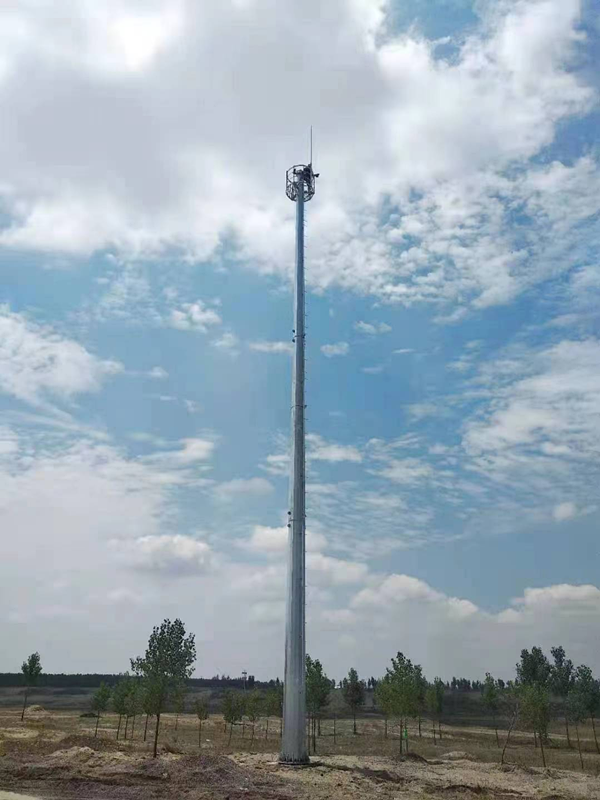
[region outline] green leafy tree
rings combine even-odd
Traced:
[[[521,660],[516,666],[517,679],[519,683],[525,686],[536,686],[547,687],[552,670],[551,666],[547,658],[539,647],[534,646],[530,652],[526,649],[521,650]]]
[[[176,742],[178,739],[178,723],[180,714],[184,713],[185,709],[185,686],[178,686],[174,693],[172,700],[173,708],[176,715],[174,737]]]
[[[209,718],[209,709],[207,700],[205,696],[198,698],[194,701],[194,710],[197,716],[199,723],[199,748],[202,749],[202,722]]]
[[[566,732],[568,746],[571,747],[569,727],[569,710],[567,706],[567,698],[574,685],[575,679],[575,672],[572,660],[566,658],[566,653],[562,646],[550,648],[554,663],[552,664],[549,682],[551,691],[563,700]]]
[[[342,684],[342,693],[344,700],[352,712],[353,718],[353,733],[355,736],[357,732],[356,725],[356,718],[357,710],[363,707],[365,702],[365,682],[359,679],[358,672],[352,667],[348,673],[348,677],[343,679]]]
[[[485,680],[483,683],[482,700],[485,707],[491,714],[493,718],[497,746],[500,746],[498,733],[497,718],[500,700],[499,691],[495,680],[490,673],[486,673]]]
[[[426,692],[428,683],[423,673],[421,665],[414,665],[414,676],[416,687],[418,718],[418,732],[420,739],[422,735],[421,726],[422,716],[426,707]]]
[[[38,679],[42,672],[41,662],[39,652],[34,652],[23,663],[21,669],[26,689],[25,690],[25,694],[21,717],[21,721],[23,722],[28,696],[32,688],[37,685]]]
[[[111,689],[106,683],[102,682],[92,697],[91,708],[96,714],[95,738],[97,737],[98,727],[101,714],[106,712],[111,698]]]
[[[596,731],[595,718],[600,709],[600,683],[593,676],[591,669],[585,665],[580,665],[575,672],[575,678],[574,687],[579,694],[584,708],[591,721],[596,749],[599,754],[600,752]]]
[[[244,712],[244,701],[240,693],[232,690],[225,691],[223,702],[223,716],[226,724],[230,724],[230,731],[228,744],[231,743],[233,728],[234,724],[242,720]]]
[[[268,738],[269,726],[269,717],[277,717],[280,721],[280,735],[281,733],[281,723],[283,712],[283,684],[278,684],[275,688],[268,690],[265,696],[265,713],[266,717],[265,738],[266,740]]]
[[[403,653],[398,652],[395,658],[391,658],[392,666],[388,668],[386,673],[391,685],[391,706],[393,716],[398,720],[400,732],[399,748],[402,753],[402,740],[405,732],[407,718],[418,716],[418,686],[414,667],[410,659],[406,658]]]
[[[146,743],[149,718],[153,713],[153,709],[154,707],[152,693],[148,689],[146,683],[142,680],[141,689],[141,709],[145,716],[144,734],[143,741]]]
[[[568,693],[566,704],[566,714],[569,721],[575,726],[577,743],[582,772],[584,768],[579,732],[579,726],[585,719],[587,715],[585,696],[575,684]]]
[[[127,672],[120,679],[113,688],[112,697],[112,701],[113,709],[118,716],[118,725],[116,735],[118,741],[123,716],[127,717],[129,706],[129,696],[131,689],[131,678]]]
[[[519,690],[513,683],[509,681],[508,685],[503,691],[501,696],[502,702],[501,707],[509,717],[509,724],[506,739],[503,748],[501,758],[501,764],[504,764],[505,756],[511,734],[515,727],[519,718],[521,705]]]
[[[375,701],[384,718],[384,738],[388,738],[388,722],[393,712],[393,692],[390,677],[387,675],[377,682],[375,689]]]
[[[544,747],[544,743],[547,739],[547,732],[550,719],[550,706],[549,691],[544,685],[538,684],[529,684],[520,687],[521,701],[521,716],[524,722],[538,735],[542,758],[543,766],[546,767],[546,763]]]
[[[255,689],[249,692],[245,700],[245,713],[252,726],[251,740],[250,745],[252,745],[255,733],[255,725],[263,715],[265,706],[263,694],[259,690]]]
[[[331,690],[331,682],[325,673],[320,660],[313,660],[307,653],[306,660],[306,701],[307,709],[311,723],[312,731],[313,752],[316,752],[316,743],[317,721],[322,711],[328,703]]]
[[[160,718],[168,702],[183,690],[192,673],[196,657],[194,634],[186,635],[185,627],[180,619],[172,621],[166,618],[161,625],[154,628],[149,640],[145,655],[131,660],[132,669],[136,675],[142,678],[149,696],[148,701],[153,713],[156,717],[156,723],[153,750],[154,758],[157,754]]]
[[[426,691],[426,706],[431,716],[433,724],[433,731],[434,745],[436,741],[435,721],[437,718],[439,735],[440,741],[442,737],[441,726],[441,716],[443,711],[443,707],[445,691],[445,685],[441,679],[436,677],[433,683],[429,685]]]
[[[134,734],[136,716],[142,711],[142,702],[143,698],[141,681],[133,678],[129,680],[125,706],[126,710],[125,739],[127,738],[127,733],[128,723],[131,718],[132,724],[129,738],[133,738]]]

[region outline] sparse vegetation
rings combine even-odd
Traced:
[[[28,696],[32,688],[37,685],[40,676],[42,672],[41,660],[38,652],[33,652],[23,663],[21,669],[26,688],[21,716],[23,722]]]
[[[205,697],[195,699],[194,706],[194,710],[197,717],[199,725],[198,738],[199,748],[202,749],[202,723],[209,718],[209,713],[208,704]]]
[[[96,715],[96,724],[94,736],[96,739],[101,714],[107,711],[111,696],[111,690],[109,686],[104,683],[103,682],[93,695],[91,706]]]
[[[196,658],[196,650],[193,633],[186,636],[185,627],[179,618],[172,621],[166,618],[160,626],[154,628],[149,640],[145,655],[131,660],[132,671],[143,680],[147,699],[146,707],[151,709],[151,713],[156,716],[156,722],[153,751],[156,758],[161,715],[170,699],[180,692],[191,675]]]
[[[351,711],[353,718],[353,732],[355,736],[357,732],[356,727],[356,718],[357,710],[364,706],[365,700],[365,685],[364,681],[360,680],[357,671],[351,667],[347,677],[342,680],[342,693],[345,701]]]

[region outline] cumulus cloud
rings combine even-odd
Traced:
[[[434,473],[433,469],[427,462],[414,458],[407,458],[403,459],[390,459],[386,465],[380,470],[375,473],[396,483],[410,485],[419,483],[425,479],[431,478]]]
[[[581,186],[593,186],[600,172],[592,156],[583,166],[545,165],[508,181],[505,167],[523,164],[552,141],[556,125],[568,116],[587,112],[595,93],[571,67],[582,45],[580,0],[529,0],[485,6],[484,19],[459,42],[453,60],[436,58],[436,44],[413,32],[394,32],[388,2],[335,3],[325,19],[314,0],[301,11],[289,0],[269,6],[270,31],[286,30],[286,37],[260,33],[266,9],[252,4],[157,3],[142,12],[135,0],[110,0],[110,15],[100,16],[87,5],[68,0],[64,10],[76,35],[68,36],[51,11],[17,3],[2,12],[2,100],[8,121],[1,160],[3,204],[10,219],[0,236],[3,245],[78,255],[110,247],[129,254],[155,255],[174,247],[190,259],[220,258],[223,250],[265,272],[283,272],[293,227],[293,211],[280,189],[280,171],[265,169],[255,155],[264,147],[267,130],[270,161],[284,168],[298,158],[279,123],[293,114],[299,99],[309,115],[319,107],[319,159],[327,165],[316,206],[309,211],[314,254],[310,280],[319,290],[335,285],[392,302],[459,300],[483,306],[504,302],[554,270],[569,269],[574,221],[588,214],[598,193],[590,188],[584,202],[578,194]],[[516,201],[525,203],[532,244],[527,254],[512,238],[502,217],[510,214]],[[217,322],[214,310],[178,308],[170,323],[198,331]],[[281,73],[270,65],[304,59],[307,24],[310,28],[311,57],[302,70]],[[554,245],[558,194],[570,197],[560,221],[559,253]],[[385,196],[393,211],[383,223],[379,211]],[[245,121],[243,133],[231,119],[231,108]],[[309,87],[320,85],[318,100]]]
[[[291,342],[279,341],[257,341],[248,343],[249,349],[257,352],[270,353],[280,353],[291,354],[293,351],[293,345]]]
[[[165,450],[148,455],[143,458],[143,462],[151,464],[160,464],[166,467],[189,467],[198,463],[208,461],[212,456],[216,447],[216,443],[214,439],[202,438],[186,438],[179,441],[180,448],[176,450]]]
[[[350,347],[348,343],[343,341],[338,343],[326,344],[321,346],[321,351],[326,357],[330,358],[336,356],[344,356],[349,353]]]
[[[239,354],[239,339],[235,333],[228,331],[212,342],[212,346],[225,353],[226,353],[232,357],[237,357]]]
[[[556,522],[560,522],[572,518],[577,515],[577,506],[572,502],[567,501],[556,505],[553,510],[553,516]]]
[[[69,400],[79,394],[98,391],[107,377],[117,374],[123,370],[123,365],[115,361],[98,359],[77,342],[62,336],[48,326],[41,326],[22,315],[10,311],[7,306],[0,306],[0,391],[32,404],[39,404],[49,399]]]
[[[385,323],[377,323],[373,324],[362,321],[359,321],[354,324],[354,329],[362,333],[370,335],[376,335],[392,331],[392,327]]]
[[[274,491],[274,487],[266,478],[257,477],[246,479],[235,479],[217,484],[213,488],[213,494],[216,499],[223,502],[234,500],[237,496],[263,496],[269,494]]]
[[[222,320],[218,313],[213,309],[206,306],[200,299],[193,303],[185,303],[178,309],[172,309],[168,322],[170,326],[178,329],[206,333],[210,327],[221,324]]]
[[[346,461],[358,463],[362,461],[362,456],[358,448],[352,445],[345,445],[325,440],[324,438],[317,434],[308,434],[306,438],[307,442],[307,460],[326,461],[334,463]]]
[[[202,574],[211,568],[212,552],[209,545],[190,536],[178,535],[157,535],[140,537],[133,540],[112,540],[110,544],[116,556],[128,566],[137,570],[167,577],[183,577]]]
[[[275,555],[280,556],[287,552],[289,531],[286,526],[278,527],[272,527],[256,525],[249,539],[241,542],[242,546],[249,550],[266,555]],[[321,533],[308,529],[306,532],[306,548],[308,552],[318,552],[324,549],[326,543],[326,539]]]

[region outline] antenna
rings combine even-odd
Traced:
[[[310,156],[309,163],[312,167],[313,159],[313,127],[311,124],[310,129]]]

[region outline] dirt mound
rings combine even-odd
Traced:
[[[41,720],[50,717],[50,712],[45,709],[40,705],[31,705],[26,708],[25,713],[25,720]]]
[[[66,749],[61,741],[61,748],[26,762],[9,758],[0,761],[0,785],[24,791],[43,791],[65,798],[106,798],[109,785],[111,800],[171,800],[175,797],[204,798],[215,800],[289,800],[300,795],[279,778],[238,766],[225,756],[180,756],[167,754],[154,759],[145,755],[111,749],[101,750],[77,744]]]
[[[473,756],[464,751],[451,751],[441,756],[442,759],[451,761],[466,760],[474,760]]]
[[[86,735],[73,734],[65,737],[53,745],[52,750],[67,750],[74,747],[85,747],[95,751],[119,750],[123,750],[124,746],[121,742],[117,742],[114,738],[94,737]]]

